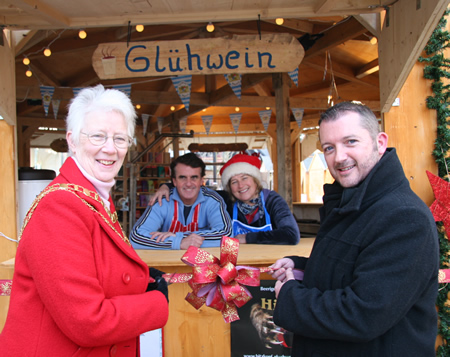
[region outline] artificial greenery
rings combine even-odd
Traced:
[[[433,81],[431,87],[433,91],[433,95],[427,98],[427,108],[436,110],[437,114],[437,137],[433,154],[438,165],[438,175],[445,180],[450,181],[449,169],[450,167],[450,112],[449,108],[450,86],[449,82],[450,74],[450,60],[445,57],[445,50],[450,51],[450,33],[446,30],[447,18],[450,12],[447,10],[432,34],[425,48],[426,56],[420,57],[419,61],[426,63],[424,70],[424,77]],[[450,303],[448,302],[450,297],[450,285],[441,283],[436,305],[438,309],[439,322],[438,333],[442,338],[442,345],[437,348],[436,356],[441,357],[446,357],[450,356]],[[438,223],[438,229],[440,244],[440,269],[449,269],[450,244],[442,223]]]

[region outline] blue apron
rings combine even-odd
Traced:
[[[246,234],[252,232],[272,231],[272,228],[270,216],[265,208],[265,202],[262,191],[261,191],[260,195],[264,211],[265,217],[266,225],[262,227],[254,227],[243,223],[238,220],[238,212],[237,203],[235,203],[233,208],[232,227],[234,236],[241,234]],[[261,214],[261,212],[258,213]]]

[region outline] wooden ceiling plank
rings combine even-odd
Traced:
[[[309,21],[302,20],[298,19],[293,19],[288,18],[284,19],[283,23],[280,27],[280,28],[284,28],[291,29],[306,33],[313,33],[314,27],[314,25]],[[275,24],[275,19],[266,19],[265,22],[269,22],[270,23]]]
[[[337,1],[335,0],[320,0],[316,5],[315,10],[317,14],[325,13],[329,13],[333,8],[335,8]]]
[[[30,14],[30,15],[43,18],[51,24],[60,28],[64,28],[70,26],[70,21],[68,17],[63,14],[57,9],[46,4],[41,1],[37,0],[15,0],[14,5]]]

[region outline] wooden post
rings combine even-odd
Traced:
[[[278,73],[273,75],[273,87],[275,92],[276,104],[276,117],[277,139],[277,159],[280,164],[278,166],[278,192],[286,201],[291,210],[293,210],[292,199],[292,175],[287,175],[286,173],[292,173],[292,160],[290,134],[290,117],[289,94],[289,79],[287,75],[288,74]]]

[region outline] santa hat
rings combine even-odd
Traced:
[[[229,180],[235,175],[240,174],[247,174],[252,176],[257,179],[261,182],[262,178],[260,170],[261,166],[261,161],[258,154],[249,155],[245,153],[241,153],[233,156],[220,170],[222,185],[225,188],[227,188]]]

